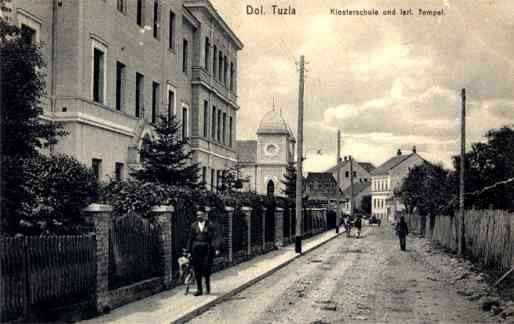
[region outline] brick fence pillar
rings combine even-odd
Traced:
[[[234,208],[232,207],[225,207],[225,210],[227,214],[228,222],[228,230],[227,237],[228,243],[227,241],[228,253],[228,262],[232,264],[233,258],[233,222]]]
[[[109,291],[109,235],[112,225],[112,206],[100,204],[91,204],[84,210],[85,220],[88,225],[94,226],[96,235],[96,261],[97,265],[96,270],[96,304],[97,312],[103,313],[110,308]]]
[[[252,209],[251,207],[247,207],[243,206],[245,207],[241,207],[241,213],[247,226],[247,254],[249,257],[252,253],[251,238],[251,217]]]
[[[174,206],[153,206],[151,211],[160,226],[160,243],[162,248],[161,253],[161,260],[163,268],[163,285],[165,289],[171,288],[172,284],[172,264],[173,260],[172,241],[172,219],[174,211]]]
[[[322,212],[322,227],[324,232],[328,230],[327,225],[327,209],[323,209]]]
[[[275,210],[275,238],[274,236],[275,241],[275,245],[278,247],[282,247],[284,244],[284,209],[279,207],[278,206]]]

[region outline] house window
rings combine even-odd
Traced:
[[[228,81],[227,79],[228,67],[228,61],[226,56],[224,56],[223,73],[223,81],[225,85],[227,85],[227,81]]]
[[[232,143],[233,129],[232,130],[233,126],[233,118],[231,117],[229,117],[229,147],[232,147]]]
[[[234,65],[232,61],[230,64],[230,80],[229,82],[230,86],[230,90],[233,91],[234,89],[234,78],[235,74]]]
[[[353,177],[356,177],[357,175],[356,171],[353,171],[352,175],[353,173]]]
[[[160,87],[159,83],[153,81],[152,86],[152,113],[151,120],[154,125],[157,121],[158,108],[159,104],[160,91]]]
[[[222,141],[224,145],[226,142],[226,113],[223,113],[222,126]]]
[[[210,185],[211,191],[214,191],[215,183],[215,170],[213,169],[211,169],[211,175],[210,179],[211,177]]]
[[[100,159],[93,158],[92,161],[92,167],[93,173],[97,182],[98,180],[99,182],[101,174],[102,170],[101,168],[102,166],[102,160]]]
[[[126,12],[126,5],[125,0],[117,0],[117,10],[120,11],[120,12],[125,14]]]
[[[169,48],[171,49],[175,49],[175,13],[172,11],[170,11],[169,24]]]
[[[124,164],[119,162],[116,162],[115,165],[115,177],[116,181],[120,181],[123,180],[124,170]]]
[[[185,38],[183,41],[183,53],[182,64],[182,68],[183,72],[187,74],[188,68],[188,50],[189,52],[188,46],[188,42]]]
[[[116,65],[116,110],[118,111],[122,111],[124,106],[124,102],[125,82],[125,66],[122,62],[117,62]]]
[[[221,122],[221,110],[218,110],[217,119],[217,141],[220,142],[221,142],[221,126],[220,128]]]
[[[100,103],[104,103],[105,97],[105,53],[105,49],[101,48],[99,45],[94,43],[93,48],[93,71],[92,80],[93,82],[92,87],[93,97],[93,101]]]
[[[349,176],[349,171],[345,171],[345,177],[348,178]]]
[[[204,66],[207,71],[209,70],[209,64],[210,46],[210,42],[208,37],[206,37],[205,40],[205,53],[204,62]]]
[[[160,25],[160,14],[159,1],[157,0],[155,2],[154,0],[153,15],[154,19],[153,20],[153,37],[157,39],[159,39]]]
[[[141,73],[136,73],[136,84],[135,105],[135,116],[139,118],[144,116],[143,108],[144,96],[143,90],[144,88],[144,77]]]
[[[137,0],[137,11],[136,15],[137,23],[140,27],[144,27],[144,0]]]
[[[189,135],[188,122],[189,124],[188,113],[188,108],[185,106],[183,106],[182,109],[182,138],[184,139],[188,137]]]
[[[174,116],[175,114],[175,93],[173,89],[168,88],[168,100],[167,113],[168,121],[170,121],[173,114]]]
[[[207,183],[206,180],[207,182],[206,176],[207,178],[207,169],[206,167],[202,167],[202,182],[204,185],[205,187]]]
[[[30,44],[36,44],[37,42],[37,34],[36,30],[24,24],[22,24],[21,27],[21,36],[23,40],[24,43],[29,45]]]
[[[216,122],[216,108],[214,105],[212,108],[212,112],[211,121],[212,119],[211,128],[211,136],[214,141],[216,138],[216,127],[217,129]]]
[[[223,55],[221,51],[219,51],[218,60],[218,76],[220,81],[224,81],[222,80],[223,74]]]
[[[213,73],[213,77],[216,78],[217,74],[217,49],[216,45],[214,45],[213,50],[213,62],[212,67]]]
[[[205,100],[204,103],[204,110],[203,127],[203,136],[206,137],[208,136],[208,109],[209,109],[208,105],[208,101]]]

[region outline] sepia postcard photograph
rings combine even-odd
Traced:
[[[514,0],[0,0],[0,323],[154,323],[229,324],[294,323],[317,324],[356,323],[514,323]]]

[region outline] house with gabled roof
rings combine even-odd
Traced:
[[[331,173],[325,172],[309,172],[305,180],[305,194],[308,198],[309,202],[322,206],[335,206],[340,191],[338,192],[336,180]]]
[[[404,179],[408,174],[411,168],[421,164],[425,161],[417,152],[415,145],[410,154],[402,154],[402,150],[398,149],[396,156],[389,159],[377,168],[371,172],[372,215],[386,220],[393,221],[397,218],[399,214],[404,208],[399,199],[394,196],[394,192],[400,188]]]
[[[371,181],[366,181],[364,182],[354,183],[353,190],[353,198],[354,210],[360,210],[362,202],[365,196],[371,195]],[[352,206],[352,187],[350,186],[345,190],[343,192],[344,202],[342,206],[342,212],[346,214],[351,214]]]
[[[351,172],[353,172],[353,180],[354,184],[359,183],[371,182],[371,173],[375,168],[374,164],[367,162],[359,162],[349,156],[345,156],[343,160],[340,163],[340,189],[343,191],[350,187],[352,178]],[[337,165],[336,165],[324,171],[332,174],[334,178],[337,182]]]

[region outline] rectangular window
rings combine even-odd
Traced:
[[[223,76],[223,55],[221,51],[219,51],[218,60],[218,77],[220,81],[224,81],[222,80]]]
[[[122,111],[124,107],[124,103],[125,81],[125,65],[120,62],[117,62],[116,65],[116,110],[118,111]]]
[[[159,39],[160,31],[160,14],[159,1],[157,0],[154,1],[153,14],[153,37],[157,39]]]
[[[102,160],[100,159],[93,158],[92,161],[92,167],[93,173],[97,181],[99,181],[102,172],[101,168]]]
[[[206,167],[202,167],[202,182],[206,187],[207,183],[206,180],[207,182],[206,176],[207,178],[207,169]]]
[[[144,97],[143,88],[144,90],[144,77],[141,73],[136,73],[136,84],[135,105],[135,116],[138,117],[144,117],[143,107]]]
[[[175,49],[175,13],[172,11],[170,11],[169,24],[169,48],[171,49]]]
[[[206,99],[204,102],[204,110],[203,127],[203,135],[206,139],[208,135],[208,118],[209,120],[208,113],[208,109],[209,109],[208,105],[208,101]]]
[[[115,165],[115,177],[116,181],[120,181],[123,180],[124,172],[124,164],[119,162],[116,162]]]
[[[140,27],[144,27],[144,0],[137,0],[137,11],[136,15],[137,23]]]
[[[159,83],[153,81],[152,86],[152,113],[151,120],[155,125],[156,121],[157,123],[159,102],[160,92],[160,87]]]
[[[214,191],[215,181],[215,170],[213,169],[211,169],[211,176],[210,185],[211,191]]]
[[[211,136],[214,141],[216,138],[216,108],[214,105],[212,108],[212,112],[211,121],[212,119],[211,128]]]
[[[226,56],[224,56],[223,71],[223,82],[226,86],[228,83],[227,75],[228,71],[228,61]]]
[[[125,1],[126,0],[117,0],[117,10],[123,13],[125,13],[126,12]]]
[[[349,171],[345,171],[345,177],[348,178],[349,176]]]
[[[175,112],[175,94],[173,90],[168,90],[168,113],[167,111],[168,117],[168,121],[170,121],[173,114],[174,116]]]
[[[213,75],[215,79],[217,75],[217,49],[216,45],[214,45],[213,50],[213,63],[212,65]]]
[[[189,60],[188,54],[189,56],[188,50],[189,52],[188,46],[188,42],[185,38],[183,41],[183,47],[182,68],[183,72],[187,74],[188,70],[188,58]]]
[[[218,110],[217,119],[217,141],[220,142],[221,142],[221,114],[221,110]]]
[[[37,42],[36,35],[37,34],[36,30],[24,24],[22,24],[21,27],[21,37],[24,43],[27,44],[34,44]]]
[[[232,61],[230,64],[230,90],[233,91],[234,89],[234,75],[235,77],[234,65]]]
[[[188,111],[187,107],[183,107],[182,110],[182,138],[184,139],[188,137]]]
[[[356,171],[353,171],[352,175],[353,173],[353,177],[356,177],[357,175]]]
[[[229,117],[229,147],[232,147],[233,128],[233,118],[231,117]]]
[[[223,113],[222,126],[222,140],[223,144],[226,144],[226,113]]]
[[[105,73],[104,62],[105,64],[104,56],[104,52],[101,50],[95,47],[93,51],[93,101],[100,103],[104,103],[104,89]]]
[[[205,40],[205,53],[204,62],[204,66],[207,71],[209,70],[209,64],[210,46],[210,42],[208,37],[206,37]]]

